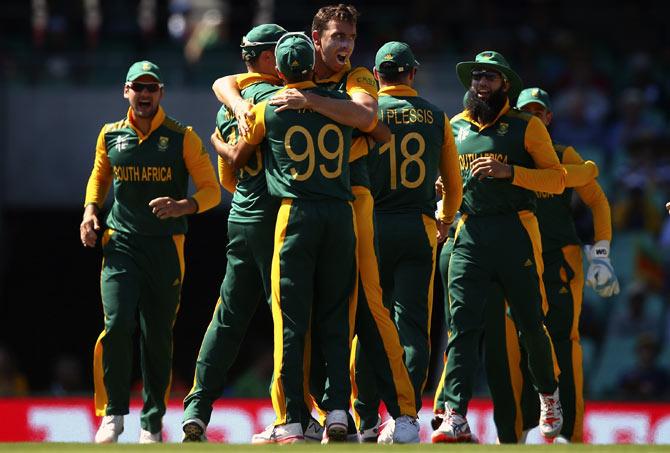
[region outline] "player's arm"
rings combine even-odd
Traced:
[[[99,210],[103,205],[109,191],[112,181],[112,168],[107,153],[105,141],[105,134],[107,126],[103,126],[97,139],[95,156],[93,169],[87,184],[85,197],[83,218],[80,227],[80,238],[84,246],[89,247],[94,247],[97,240],[97,233],[100,229],[100,223],[98,217]]]
[[[222,158],[234,169],[238,169],[245,165],[265,136],[265,125],[264,123],[267,100],[255,105],[252,111],[252,119],[248,119],[248,132],[242,136],[234,146],[226,143],[215,134],[211,135],[212,143],[218,155]]]
[[[445,113],[444,140],[440,157],[439,170],[441,178],[442,196],[442,209],[439,215],[439,220],[448,227],[453,221],[454,217],[462,202],[462,181],[456,146],[449,120]]]
[[[585,161],[572,146],[569,146],[564,149],[561,162],[567,173],[566,178],[566,188],[570,188],[583,186],[591,182],[598,176],[599,170],[594,161]]]
[[[231,166],[219,155],[217,158],[217,165],[219,180],[222,187],[232,194],[236,189],[237,179],[235,169]],[[215,141],[223,141],[223,139],[218,128],[216,128],[212,137],[212,144],[216,147]]]
[[[189,126],[184,134],[183,145],[183,158],[187,169],[197,189],[193,196],[178,200],[168,197],[158,197],[149,202],[152,212],[160,219],[175,217],[203,212],[215,206],[220,202],[221,196],[220,190],[213,167],[208,154],[200,138]]]
[[[513,165],[509,165],[488,157],[480,157],[473,161],[471,170],[473,175],[480,178],[491,177],[505,179],[510,179],[512,184],[530,190],[558,194],[562,193],[565,187],[566,171],[561,165],[554,150],[552,142],[546,127],[538,118],[533,116],[529,120],[524,139],[525,150],[531,155],[536,168],[529,168]]]
[[[233,113],[237,120],[241,135],[247,132],[246,125],[246,119],[254,105],[242,97],[238,82],[238,78],[244,74],[236,74],[222,77],[218,79],[213,83],[212,88],[218,100],[229,108]]]

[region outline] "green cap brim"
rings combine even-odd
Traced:
[[[501,65],[470,61],[465,62],[461,62],[456,65],[456,71],[459,79],[463,86],[467,89],[471,88],[472,72],[474,68],[485,68],[493,70],[502,74],[506,77],[510,84],[510,88],[507,95],[511,98],[515,98],[523,90],[523,83],[519,75],[514,71]]]

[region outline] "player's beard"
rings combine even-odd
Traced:
[[[507,94],[501,86],[499,89],[491,93],[488,99],[480,99],[472,88],[469,89],[465,102],[465,107],[472,117],[478,120],[479,124],[487,124],[491,122],[496,118],[503,107],[507,99]]]

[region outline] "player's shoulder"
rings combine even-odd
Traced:
[[[129,127],[128,119],[125,117],[117,121],[106,123],[101,127],[101,133],[106,133],[115,131]]]
[[[535,116],[531,114],[520,110],[514,107],[508,110],[505,114],[508,118],[516,119],[527,123],[531,122],[534,117]]]
[[[316,94],[321,96],[334,98],[337,99],[350,99],[350,96],[345,92],[337,90],[331,90],[320,86],[316,86],[310,89],[312,91]]]
[[[453,124],[463,121],[467,121],[466,112],[467,111],[461,111],[461,112],[457,114],[450,119],[450,123]]]
[[[192,129],[192,127],[185,125],[172,117],[166,116],[162,124],[162,126],[166,127],[167,129],[181,134],[185,134]]]

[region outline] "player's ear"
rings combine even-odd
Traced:
[[[379,81],[379,76],[378,72],[376,68],[373,68],[373,75],[376,80]]]
[[[123,93],[123,97],[126,99],[130,98],[129,97],[129,89],[130,89],[128,85],[124,84]]]
[[[312,30],[311,35],[314,43],[316,47],[317,44],[320,45],[320,32],[316,30]]]
[[[546,113],[547,127],[550,123],[551,124],[553,117],[553,113],[551,111],[547,111]]]

